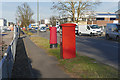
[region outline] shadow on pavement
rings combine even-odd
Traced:
[[[15,57],[15,61],[13,66],[12,77],[13,78],[38,78],[39,75],[39,79],[41,75],[39,71],[35,69],[32,68],[31,63],[32,62],[31,59],[29,59],[27,54],[26,51],[24,43],[23,38],[25,38],[25,36],[23,37],[18,39],[17,47],[16,52],[17,52]]]

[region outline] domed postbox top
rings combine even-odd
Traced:
[[[76,25],[77,24],[69,23],[64,23],[66,24],[62,24],[59,26],[66,27],[75,27]]]
[[[56,27],[52,26],[54,27],[49,27],[49,30],[54,29],[56,29]]]

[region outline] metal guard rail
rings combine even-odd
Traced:
[[[8,46],[8,48],[1,61],[0,63],[0,79],[4,79],[4,78],[11,78],[11,75],[12,75],[12,69],[13,69],[14,60],[15,60],[15,54],[16,54],[16,45],[17,45],[18,35],[20,34],[17,32],[17,30],[15,30],[15,32],[14,32],[14,39],[12,40],[11,44]],[[17,28],[16,28],[17,29]]]

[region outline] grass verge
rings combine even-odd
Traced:
[[[59,48],[54,49],[50,49],[49,46],[49,40],[46,39],[41,37],[30,37],[30,38],[35,44],[41,48],[46,50],[50,55],[56,56],[59,62],[59,67],[60,65],[62,69],[65,69],[63,70],[71,75],[71,77],[76,78],[118,78],[118,71],[116,69],[104,64],[98,62],[94,59],[84,56],[77,55],[76,58],[63,60],[64,59],[60,59],[60,46],[57,47]]]
[[[28,31],[23,30],[24,33],[28,35],[34,35],[34,34]]]

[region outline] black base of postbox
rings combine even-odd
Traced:
[[[50,48],[57,48],[57,45],[59,44],[50,44]]]

